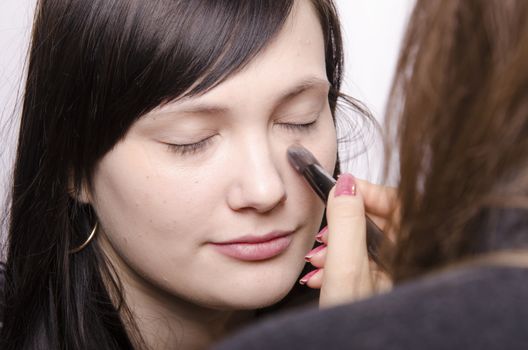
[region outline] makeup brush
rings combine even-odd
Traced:
[[[311,152],[300,145],[296,144],[289,147],[287,152],[289,161],[296,171],[302,175],[307,181],[311,187],[322,200],[326,204],[330,190],[334,187],[336,181],[320,164]],[[370,258],[378,264],[382,269],[387,270],[381,260],[379,254],[379,249],[382,242],[386,239],[381,229],[366,215],[367,243],[367,249]]]

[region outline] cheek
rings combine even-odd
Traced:
[[[180,169],[176,171],[165,161],[154,158],[152,153],[133,144],[124,143],[119,145],[102,159],[94,177],[94,205],[107,237],[117,251],[118,250],[125,256],[135,256],[139,259],[154,252],[172,260],[179,255],[186,242],[195,241],[200,237],[189,234],[192,230],[197,231],[196,222],[202,222],[203,213],[207,211],[211,201],[199,200],[208,197],[204,194],[211,191],[204,178],[197,177],[193,169]]]
[[[319,128],[316,136],[308,138],[302,142],[303,146],[309,149],[324,168],[331,174],[333,174],[337,159],[337,138],[335,126],[329,110],[328,110],[324,117],[321,118]]]

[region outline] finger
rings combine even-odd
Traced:
[[[327,207],[328,236],[327,240],[326,257],[324,264],[325,271],[321,289],[320,306],[325,307],[361,298],[372,293],[372,283],[370,279],[370,274],[366,243],[366,223],[363,199],[359,190],[355,185],[354,178],[349,174],[344,174],[339,177],[336,185],[330,194]]]
[[[326,240],[328,228],[326,225],[315,237],[315,240],[320,243],[326,243]]]
[[[397,203],[397,192],[395,188],[371,183],[367,181],[356,178],[357,186],[363,197],[365,209],[369,216],[374,215],[384,217],[391,215],[395,208]]]
[[[384,231],[386,227],[387,223],[387,219],[376,215],[372,215],[368,214],[366,215],[379,227]],[[316,236],[316,240],[317,242],[327,244],[328,242],[328,228],[326,225]]]
[[[384,271],[380,269],[374,261],[370,261],[370,272],[372,277],[372,281],[373,289],[376,293],[381,293],[389,291],[392,287],[393,284],[391,279],[388,274]]]
[[[300,285],[305,285],[312,288],[320,288],[321,282],[317,282],[322,280],[322,271],[321,269],[317,269],[311,271],[302,277],[299,281]]]
[[[367,215],[376,225],[384,230],[386,225],[387,225],[387,218],[367,213]]]
[[[320,268],[324,267],[324,263],[326,255],[326,245],[321,245],[317,247],[316,247],[305,256],[305,260],[310,263],[314,266],[318,268]]]
[[[324,274],[324,269],[318,269],[318,271],[307,281],[306,286],[307,286],[313,289],[319,289],[321,288]]]
[[[395,236],[393,231],[387,229],[388,224],[386,218],[381,218],[377,216],[368,216],[376,225],[381,228],[385,235],[390,241],[395,242]],[[304,259],[309,262],[314,266],[320,268],[324,267],[324,262],[326,255],[326,249],[324,252],[314,255],[314,252],[309,253]],[[328,230],[326,226],[316,237],[317,242],[321,243],[326,246],[328,242]],[[376,265],[376,269],[380,267],[375,264],[377,263],[371,262]],[[310,254],[315,256],[312,258],[310,258]],[[369,256],[369,259],[372,259],[372,256]],[[379,289],[375,288],[373,289],[377,291]]]

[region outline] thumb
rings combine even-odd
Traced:
[[[320,299],[320,307],[326,307],[359,299],[372,293],[372,286],[366,241],[366,223],[363,199],[357,188],[354,177],[349,174],[342,174],[339,178],[336,185],[330,194],[327,206],[328,239],[326,257]]]

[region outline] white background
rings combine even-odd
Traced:
[[[345,50],[345,79],[343,88],[344,92],[353,97],[358,99],[366,105],[380,124],[383,125],[385,107],[392,80],[401,42],[408,18],[416,0],[336,0],[342,23],[343,35]],[[344,162],[342,169],[350,172],[354,175],[375,182],[394,183],[395,178],[383,179],[381,172],[383,164],[382,147],[380,135],[366,135],[365,137],[366,151],[348,161]],[[347,144],[341,155],[342,160],[347,157],[347,148],[352,148],[352,153],[357,154],[357,147]],[[378,136],[375,140],[368,136]]]
[[[378,120],[382,121],[387,96],[404,27],[415,0],[336,0],[342,20],[346,52],[345,77],[344,91],[350,95],[359,99],[367,105]],[[7,186],[7,176],[11,167],[20,103],[20,95],[23,88],[23,73],[35,0],[0,0],[0,199],[4,198]],[[379,145],[368,143],[367,152],[345,164],[343,168],[357,176],[375,181],[380,181],[381,158]]]

